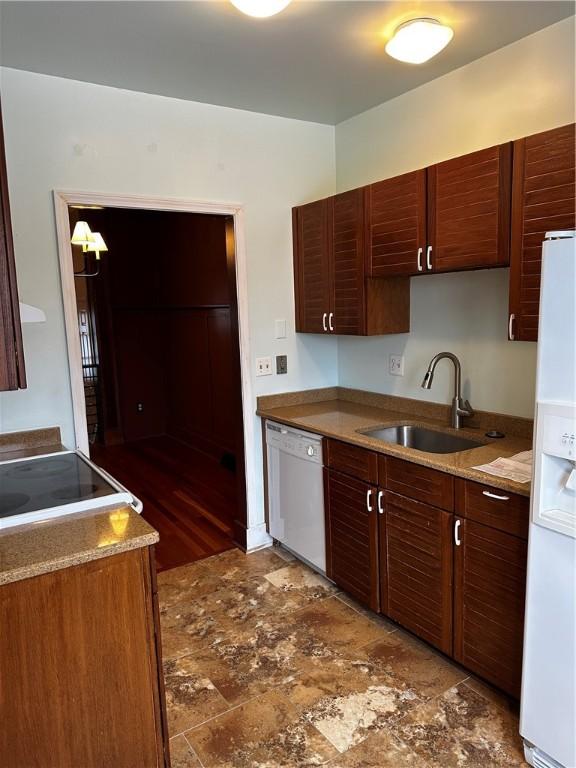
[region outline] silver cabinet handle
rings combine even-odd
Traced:
[[[514,337],[513,327],[515,319],[515,314],[511,313],[509,317],[509,321],[508,334],[509,340],[514,340],[515,336]]]
[[[421,259],[422,259],[423,248],[421,246],[419,249],[418,247],[417,258],[417,267],[418,271],[422,271],[423,268]]]
[[[334,331],[333,322],[333,312],[330,312],[329,315],[329,321],[328,319],[329,325],[329,329],[332,333]]]
[[[323,326],[323,330],[326,331],[328,330],[326,322],[327,320],[327,313],[324,313],[323,316],[323,322],[322,320]]]
[[[372,489],[367,490],[366,499],[366,505],[368,512],[372,512],[373,511],[373,507],[371,505],[370,501],[371,499]]]
[[[377,499],[377,503],[379,515],[384,513],[383,505],[382,504],[383,496],[383,492],[381,489],[378,493]]]
[[[461,523],[461,521],[457,519],[455,522],[454,527],[454,542],[456,546],[460,546],[462,542],[460,538],[459,537],[459,531]]]
[[[430,270],[432,269],[431,256],[432,250],[432,246],[428,245],[427,250],[426,257],[426,261],[427,269]]]
[[[494,499],[498,500],[505,501],[509,500],[510,497],[505,495],[498,495],[486,490],[482,492],[484,496]]]

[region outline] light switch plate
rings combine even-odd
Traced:
[[[286,338],[286,333],[287,325],[285,319],[276,319],[275,322],[275,339],[282,339]]]
[[[391,354],[389,357],[389,374],[397,376],[404,376],[404,356]]]
[[[256,376],[261,376],[272,375],[272,357],[260,357],[256,359]]]

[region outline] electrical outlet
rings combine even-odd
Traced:
[[[144,405],[142,402],[138,402],[136,405],[136,411],[139,413],[143,413],[144,409]]]
[[[264,376],[272,374],[272,357],[261,357],[256,359],[256,376]]]
[[[404,376],[404,356],[391,354],[389,357],[389,374],[397,376]]]
[[[277,355],[276,358],[276,374],[287,374],[287,355]]]
[[[276,319],[275,322],[275,339],[282,339],[286,338],[286,331],[287,325],[285,319]]]

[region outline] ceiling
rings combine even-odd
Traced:
[[[280,15],[263,20],[244,16],[225,0],[144,2],[53,2],[45,0],[41,2],[0,2],[0,63],[4,66],[145,92],[324,123],[335,124],[461,66],[574,13],[574,3],[563,0],[519,0],[439,2],[421,0],[389,2],[296,0]],[[452,43],[429,63],[414,66],[398,62],[385,55],[384,42],[398,23],[418,15],[433,16],[450,23],[456,32]]]

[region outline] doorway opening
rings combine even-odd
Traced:
[[[130,489],[144,503],[143,517],[160,532],[160,541],[155,550],[159,571],[185,564],[246,543],[246,490],[234,223],[232,215],[130,207],[68,204],[67,215],[70,235],[78,221],[85,221],[92,232],[100,232],[108,251],[96,254],[71,245],[76,323],[75,333],[80,352],[83,424],[91,458]]]

